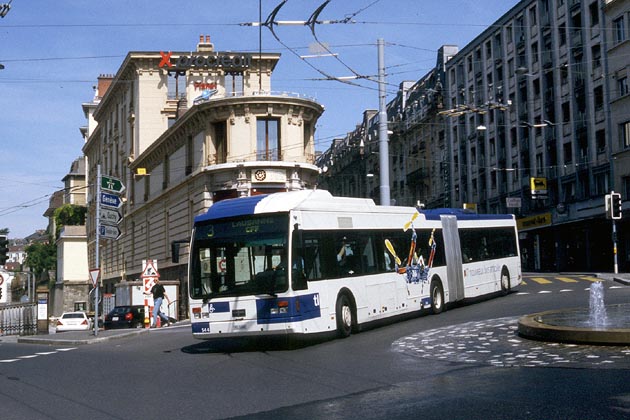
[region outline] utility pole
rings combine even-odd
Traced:
[[[385,74],[384,51],[384,40],[380,38],[377,40],[378,52],[378,74],[379,96],[379,155],[380,177],[380,184],[379,188],[381,205],[391,205],[390,192],[389,169],[388,134],[388,127],[386,103],[386,89]]]

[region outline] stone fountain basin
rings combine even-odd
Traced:
[[[523,337],[541,341],[583,344],[614,345],[630,345],[630,304],[619,304],[615,305],[606,305],[607,321],[605,326],[591,326],[590,313],[589,308],[555,310],[537,313],[521,317],[518,322],[518,334]]]

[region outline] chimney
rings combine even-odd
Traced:
[[[197,46],[197,52],[213,52],[214,50],[214,45],[211,43],[209,35],[200,35],[199,38],[199,42]]]
[[[111,74],[101,74],[98,78],[97,90],[95,93],[95,97],[100,98],[101,98],[105,95],[113,80],[114,76]]]

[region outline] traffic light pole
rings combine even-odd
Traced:
[[[618,272],[618,265],[617,244],[617,238],[616,223],[615,219],[612,219],[612,231],[613,245],[614,267],[614,273],[617,274]]]

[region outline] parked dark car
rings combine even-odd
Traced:
[[[144,328],[144,306],[138,305],[132,306],[117,306],[105,316],[104,325],[104,329],[127,328]]]

